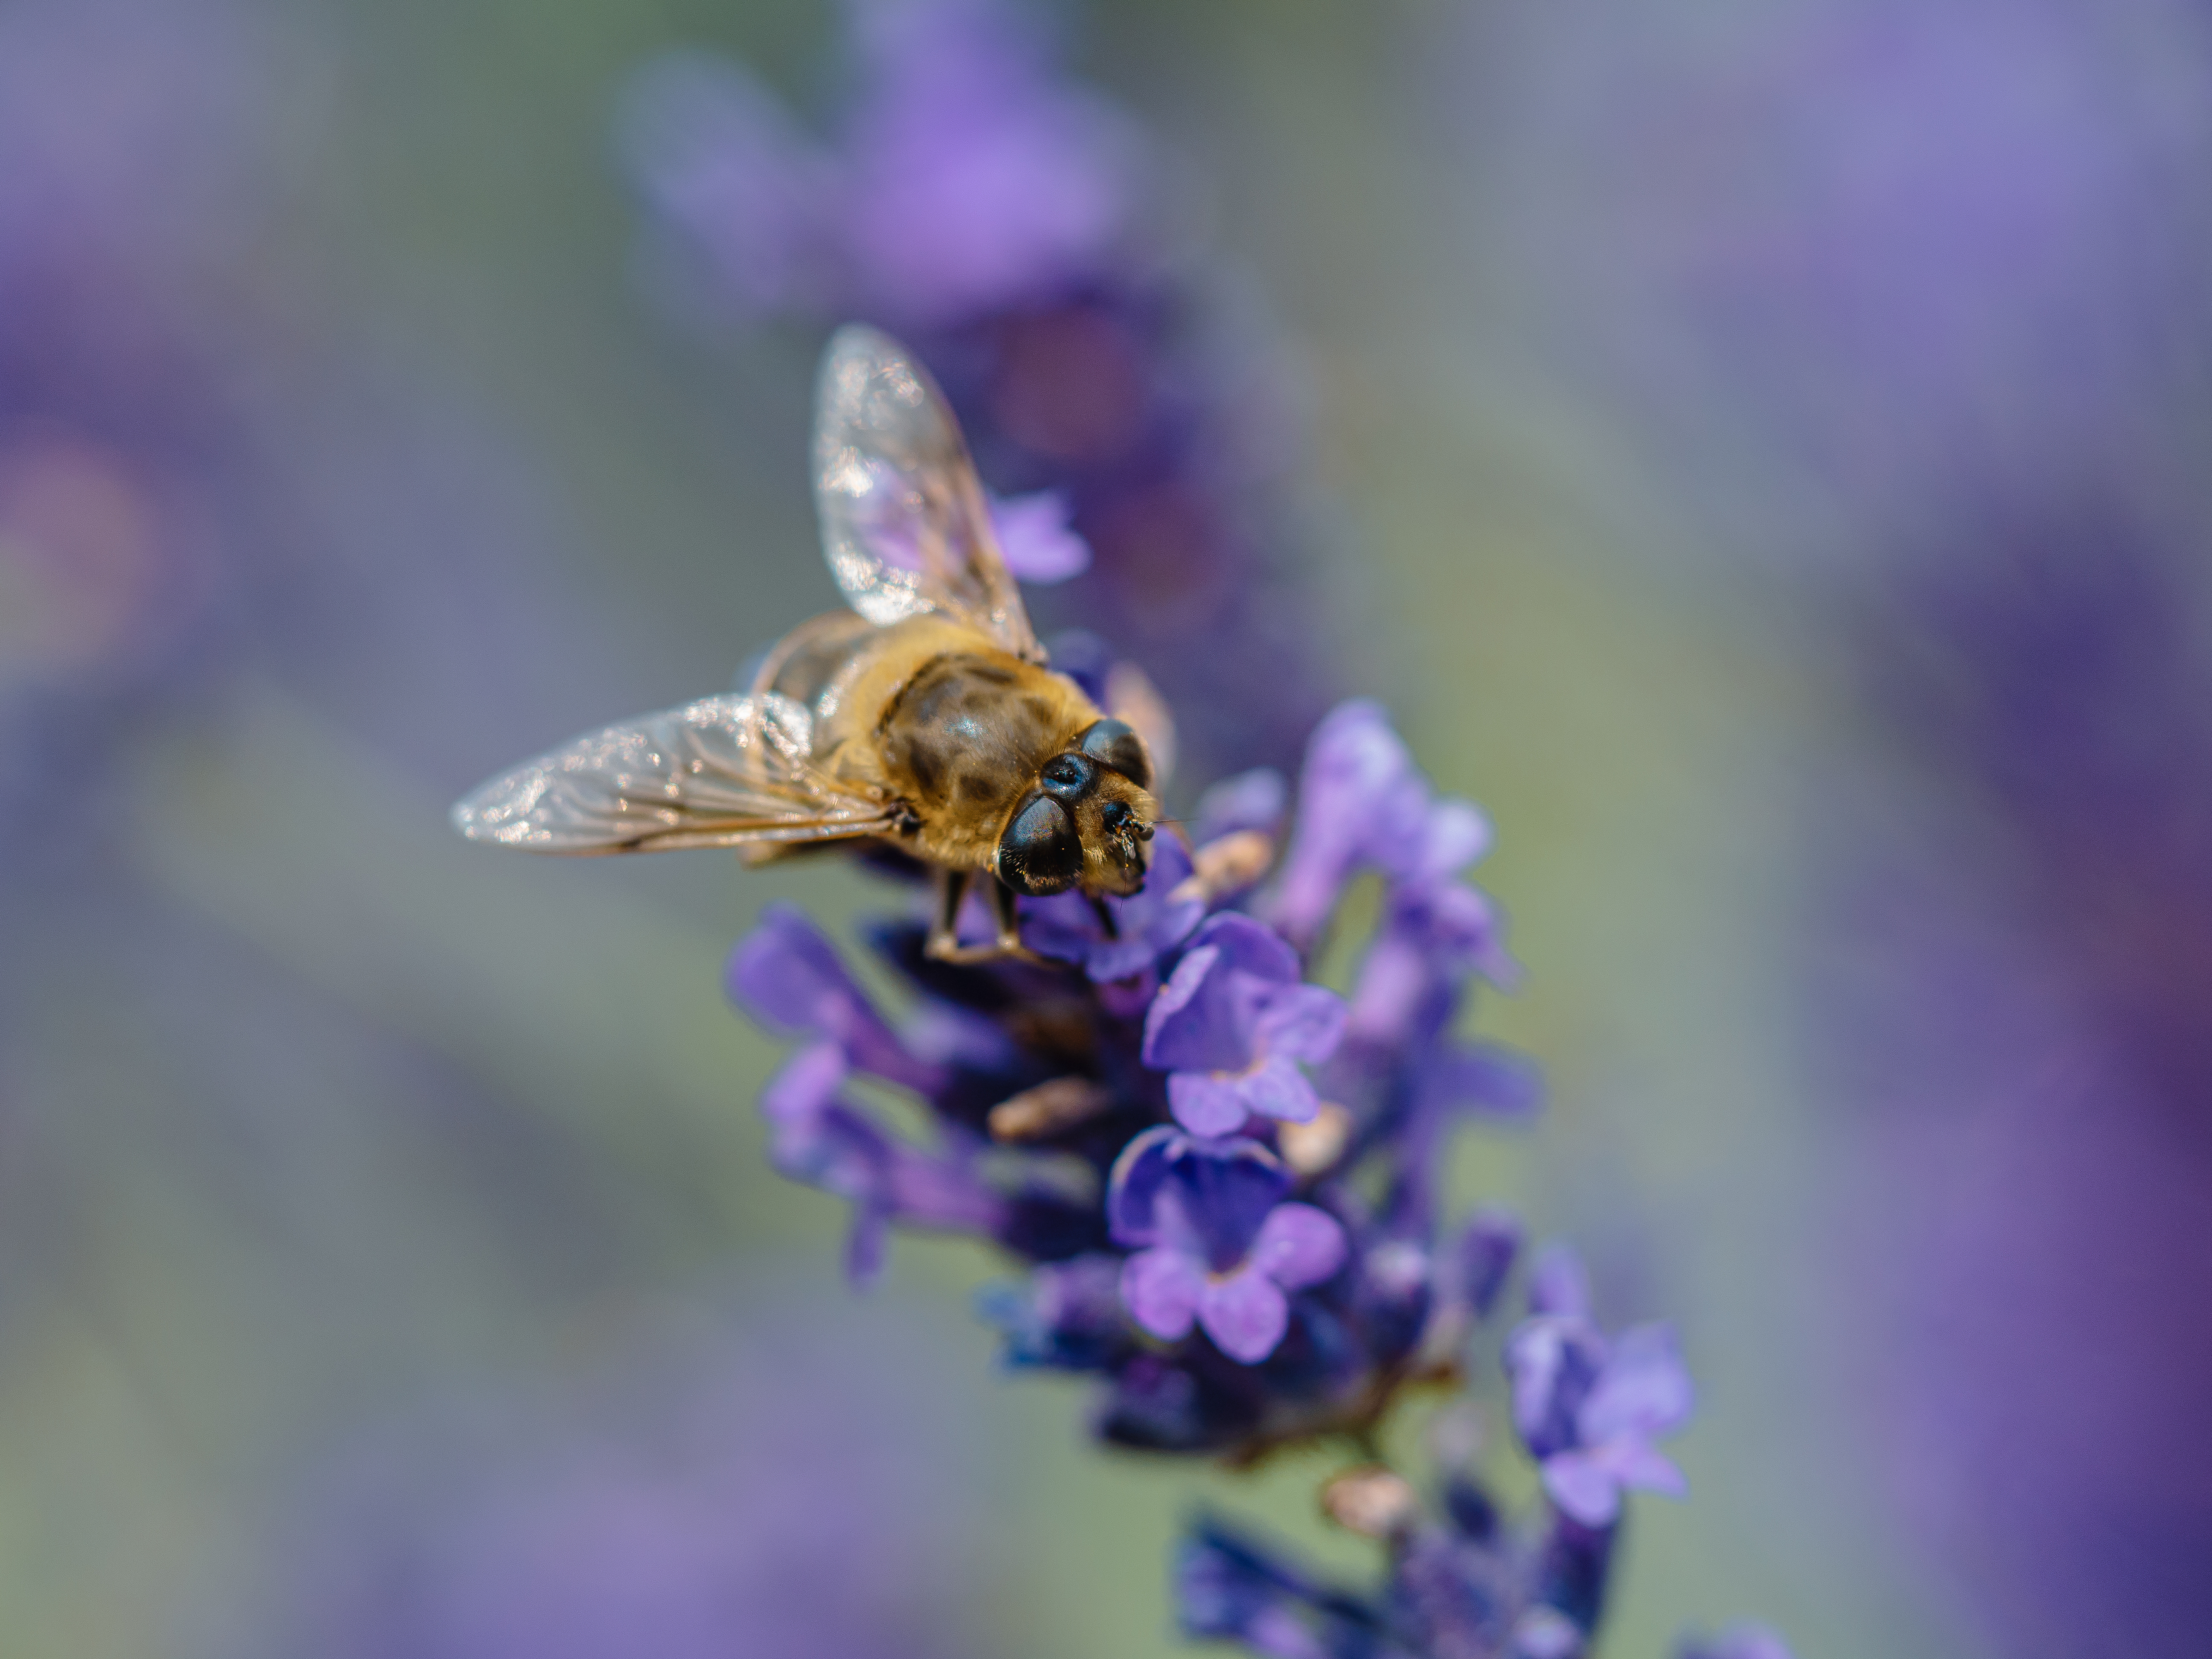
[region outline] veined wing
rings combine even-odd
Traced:
[[[806,709],[787,697],[772,695],[714,697],[605,728],[534,759],[482,787],[454,806],[451,821],[468,839],[546,853],[580,854],[846,839],[888,832],[896,820],[884,802],[853,791],[827,776],[811,759],[811,720]]]
[[[817,387],[814,448],[815,484],[825,551],[832,572],[854,611],[881,627],[925,611],[947,612],[1030,662],[1046,660],[992,531],[985,498],[954,416],[927,371],[896,340],[870,327],[848,325],[834,336],[823,356]]]

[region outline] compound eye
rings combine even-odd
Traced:
[[[1083,853],[1079,836],[1066,809],[1049,795],[1033,794],[1018,810],[1000,838],[994,863],[999,879],[1017,893],[1039,896],[1059,893],[1074,885],[1083,872]]]
[[[1074,801],[1095,788],[1097,780],[1097,766],[1092,760],[1079,753],[1066,753],[1057,757],[1044,768],[1041,776],[1041,787],[1044,792],[1063,801]]]
[[[1080,754],[1128,779],[1140,788],[1150,788],[1152,776],[1150,757],[1141,739],[1130,726],[1118,720],[1109,718],[1096,722],[1084,732],[1077,745]]]

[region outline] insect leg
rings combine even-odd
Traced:
[[[1106,939],[1116,941],[1120,938],[1117,922],[1110,907],[1106,904],[1103,896],[1093,893],[1086,896]]]
[[[935,960],[955,961],[964,959],[957,933],[959,913],[969,881],[969,872],[941,866],[936,872],[936,892],[934,918],[925,944],[925,956]]]
[[[993,907],[997,923],[997,947],[1003,954],[1028,956],[1020,941],[1016,894],[1005,884],[994,878],[992,896]]]
[[[925,945],[925,954],[933,959],[954,963],[969,963],[1012,957],[1033,962],[1042,960],[1021,944],[1015,893],[1005,884],[990,877],[996,937],[989,943],[963,945],[957,939],[957,927],[960,908],[971,878],[970,872],[939,869],[937,916]]]

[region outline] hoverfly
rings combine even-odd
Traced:
[[[887,335],[853,325],[831,338],[818,377],[812,462],[824,554],[849,607],[797,627],[768,653],[745,694],[712,696],[579,738],[487,783],[453,808],[452,822],[468,839],[548,854],[588,854],[735,846],[750,865],[824,843],[880,840],[934,867],[937,888],[927,951],[940,960],[970,960],[1020,952],[1016,898],[1081,890],[1111,922],[1100,897],[1139,890],[1158,814],[1152,750],[1136,726],[1157,718],[1158,702],[1142,688],[1119,719],[1104,714],[1072,679],[1051,671],[996,542],[985,496],[952,413],[926,370]],[[988,878],[997,933],[988,945],[961,945],[956,930],[965,893]]]

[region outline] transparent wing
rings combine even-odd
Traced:
[[[814,456],[816,491],[826,555],[834,576],[855,611],[881,627],[928,611],[947,613],[988,635],[1010,652],[1040,664],[1045,659],[992,531],[988,507],[956,421],[930,376],[896,341],[872,328],[849,325],[835,334],[824,355],[817,386]]]
[[[811,759],[811,720],[806,709],[787,698],[772,695],[710,698],[606,728],[537,758],[481,787],[455,805],[451,821],[468,839],[545,853],[596,854],[836,840],[887,832],[894,822],[884,802],[860,794],[828,777]]]

